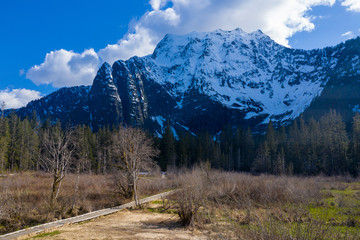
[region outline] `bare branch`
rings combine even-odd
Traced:
[[[117,160],[118,175],[122,176],[123,181],[125,185],[123,184],[119,186],[120,190],[126,193],[126,195],[133,195],[135,199],[136,204],[139,205],[137,193],[137,187],[139,178],[139,174],[141,171],[150,172],[158,165],[151,159],[158,155],[158,150],[153,147],[153,143],[151,139],[147,137],[145,133],[142,130],[133,128],[120,128],[113,136],[113,153]],[[128,193],[132,192],[132,194]]]

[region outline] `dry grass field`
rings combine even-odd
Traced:
[[[191,170],[186,170],[168,174],[166,178],[155,176],[142,177],[139,189],[143,197],[171,189],[180,189],[176,194],[167,199],[152,202],[138,209],[121,212],[84,223],[71,225],[36,236],[41,239],[83,239],[90,235],[92,239],[182,239],[248,239],[253,240],[270,239],[330,239],[360,239],[360,181],[347,177],[306,177],[272,176],[267,175],[255,176],[239,173],[229,173],[211,170],[202,167]],[[116,205],[130,200],[123,199],[116,193],[111,176],[81,175],[80,184],[75,211],[71,208],[74,197],[74,182],[77,176],[69,176],[63,184],[56,211],[50,211],[47,207],[51,181],[48,175],[36,173],[25,173],[1,179],[1,223],[3,233],[9,231],[44,222]]]
[[[113,187],[113,182],[109,176],[97,175],[81,175],[79,179],[79,187],[77,192],[75,189],[76,175],[70,175],[64,179],[56,205],[51,210],[49,202],[52,180],[50,175],[42,173],[26,172],[0,178],[0,234],[35,225],[84,213],[116,205],[125,201],[114,194]]]

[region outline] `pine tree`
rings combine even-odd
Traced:
[[[273,125],[272,121],[270,120],[267,127],[266,134],[266,142],[269,149],[270,159],[270,171],[273,172],[275,163],[277,156],[276,151],[277,153],[278,143]]]
[[[277,152],[274,163],[273,173],[276,175],[281,175],[285,173],[285,162],[284,157],[285,159],[284,153],[284,149],[281,147],[279,151]]]
[[[20,143],[19,160],[19,169],[27,171],[27,170],[32,169],[33,164],[32,162],[32,158],[30,148],[32,133],[31,135],[32,131],[29,121],[26,119],[20,122],[19,120],[18,130],[20,133],[19,139]]]
[[[322,117],[320,121],[320,125],[322,134],[322,142],[323,150],[322,154],[323,158],[323,165],[326,173],[330,175],[344,173],[348,167],[348,162],[347,153],[349,142],[348,136],[347,136],[345,123],[342,120],[341,115],[337,114],[335,110],[331,110],[330,113]]]
[[[354,176],[358,176],[359,172],[360,156],[360,114],[357,112],[353,118],[352,129],[351,148],[351,155],[350,155],[352,159],[349,168],[349,172]]]
[[[178,154],[179,162],[179,166],[182,167],[188,167],[189,165],[189,133],[187,132],[183,133],[181,133],[179,138],[177,150]]]
[[[210,135],[207,131],[204,131],[200,133],[197,138],[198,142],[198,144],[200,147],[199,155],[198,159],[202,162],[210,162],[212,145],[211,142],[213,142]]]
[[[10,136],[8,144],[8,162],[9,166],[8,167],[10,171],[15,171],[19,170],[20,165],[21,149],[21,143],[22,139],[21,138],[22,134],[21,132],[22,130],[20,126],[20,120],[18,116],[13,112],[10,116],[9,123],[9,136]]]
[[[255,142],[254,137],[252,133],[250,128],[248,128],[244,135],[243,148],[242,153],[243,151],[244,166],[244,170],[246,171],[250,171],[251,167],[255,157]]]
[[[10,136],[8,120],[8,118],[5,118],[3,114],[1,114],[0,119],[0,172],[1,172],[5,171],[8,165],[8,148]]]
[[[171,127],[169,121],[167,121],[167,125],[164,133],[161,140],[160,147],[161,154],[160,157],[160,167],[164,170],[168,167],[175,167],[176,165],[176,151],[175,138]]]
[[[309,133],[309,144],[307,145],[309,149],[308,150],[307,155],[306,174],[311,175],[315,175],[320,173],[321,171],[321,163],[319,154],[320,150],[320,146],[321,136],[320,128],[319,124],[315,119],[311,118],[308,125]]]
[[[289,169],[287,170],[288,174],[300,174],[302,171],[302,157],[301,159],[300,135],[297,120],[294,120],[293,124],[289,127],[289,135],[288,140],[289,138],[288,145],[288,160],[286,163]]]
[[[252,169],[253,172],[262,173],[270,173],[272,169],[271,168],[271,155],[269,147],[266,140],[264,143],[260,144],[260,145],[256,153],[256,157],[255,157]]]
[[[232,129],[231,125],[227,125],[222,131],[220,135],[221,150],[224,158],[223,167],[223,169],[228,170],[234,170],[233,148],[233,138]]]
[[[240,171],[243,169],[244,165],[244,161],[242,157],[242,149],[241,149],[243,142],[243,136],[244,134],[242,129],[238,127],[236,130],[236,132],[234,138],[234,160],[235,170]]]
[[[85,126],[84,129],[84,133],[86,141],[85,145],[86,145],[87,156],[87,160],[84,164],[88,165],[83,167],[83,171],[84,171],[88,170],[91,175],[92,170],[96,168],[96,154],[97,150],[96,139],[96,134],[93,133],[90,127],[91,126]]]
[[[111,166],[111,153],[110,149],[112,145],[112,134],[108,125],[105,127],[101,128],[97,134],[97,147],[98,145],[97,152],[97,162],[96,171],[98,174],[101,173],[106,174],[108,168],[110,164]]]

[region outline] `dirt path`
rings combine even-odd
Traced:
[[[52,239],[56,240],[71,239],[142,239],[207,239],[206,233],[189,231],[183,228],[180,223],[177,215],[173,214],[168,214],[148,212],[141,210],[124,210],[120,212],[83,223],[69,225],[56,229],[58,231],[56,235],[52,236],[45,236],[37,239]]]

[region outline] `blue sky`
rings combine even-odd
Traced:
[[[325,6],[321,6],[313,7],[312,11],[309,11],[308,14],[317,17],[312,21],[315,25],[315,29],[309,32],[305,31],[295,33],[289,40],[291,47],[296,48],[312,49],[317,48],[322,48],[328,46],[333,46],[348,39],[353,38],[360,35],[360,12],[354,11],[348,11],[345,7],[341,6],[342,1],[337,1],[333,7]],[[360,0],[356,0],[358,3],[360,6]]]
[[[211,31],[219,28],[230,30],[239,27],[248,32],[260,29],[281,44],[295,48],[311,49],[334,45],[353,37],[360,35],[360,0],[279,0],[275,1],[263,0],[108,0],[97,1],[71,0],[14,0],[0,2],[0,27],[1,31],[0,44],[0,101],[5,101],[7,108],[24,106],[28,101],[48,94],[61,87],[91,84],[98,67],[104,60],[110,63],[118,59],[126,59],[134,55],[143,56],[151,53],[159,40],[167,33],[183,34],[193,31]]]

